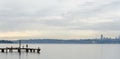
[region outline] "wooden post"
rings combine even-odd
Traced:
[[[0,51],[4,53],[4,49],[0,49],[2,50]]]
[[[32,49],[30,49],[30,52],[32,52]]]
[[[18,50],[19,54],[21,51],[21,49],[19,47]]]
[[[29,51],[29,49],[26,49],[27,54]]]
[[[19,46],[18,51],[20,54],[21,50],[21,40],[19,40]]]
[[[21,48],[21,40],[19,40],[19,48]]]
[[[37,53],[40,53],[40,48],[38,46]]]
[[[13,51],[12,45],[10,49],[9,48],[10,52],[14,52]]]

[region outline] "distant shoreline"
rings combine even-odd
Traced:
[[[102,39],[104,40],[96,39],[91,39],[77,40],[64,40],[60,39],[62,40],[58,39],[30,39],[26,40],[15,40],[14,41],[8,40],[0,40],[0,44],[5,43],[9,44],[7,43],[14,44],[18,44],[19,42],[20,41],[21,41],[22,44],[25,44],[23,43],[28,44],[120,44],[120,39]]]

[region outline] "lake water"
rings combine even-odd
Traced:
[[[27,53],[23,52],[20,54],[16,52],[10,53],[0,53],[0,59],[120,59],[120,45],[118,44],[29,44],[29,47],[34,48],[40,47],[41,48],[41,52],[40,54],[36,53]],[[15,44],[0,44],[0,47],[8,47],[12,46],[16,47],[19,45]],[[24,43],[23,45],[25,45]]]

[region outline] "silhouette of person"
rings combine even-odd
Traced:
[[[26,44],[26,48],[28,48],[28,44]]]

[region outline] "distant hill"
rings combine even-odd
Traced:
[[[5,40],[0,40],[0,43],[15,43],[13,41]]]
[[[120,44],[120,40],[118,39],[106,39],[102,40],[98,39],[86,39],[76,40],[72,39],[74,40],[69,40],[55,39],[29,39],[27,40],[21,40],[21,43],[32,43],[45,44],[47,43],[52,44]],[[19,43],[18,39],[17,41],[14,41],[14,43]]]
[[[31,43],[35,44],[33,43],[42,44],[120,44],[120,39],[102,39],[104,40],[98,39],[83,39],[77,40],[73,39],[69,40],[57,39],[28,39],[24,40],[20,40],[22,44],[23,43]],[[15,41],[7,40],[0,40],[0,43],[19,43],[19,40],[13,40]]]

